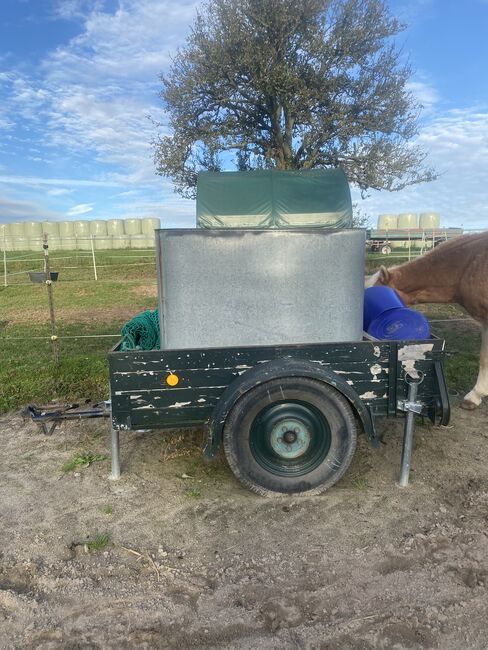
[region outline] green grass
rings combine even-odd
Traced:
[[[85,544],[88,550],[92,552],[99,552],[105,550],[108,546],[110,542],[110,535],[107,533],[99,533],[92,539],[86,540]]]
[[[45,403],[49,401],[73,401],[90,398],[96,401],[108,398],[108,378],[107,353],[117,341],[122,325],[134,315],[146,309],[155,309],[157,302],[155,295],[155,272],[154,259],[148,267],[131,266],[128,262],[122,273],[118,267],[107,268],[105,276],[119,277],[119,281],[67,281],[64,275],[60,273],[60,280],[54,286],[54,300],[60,351],[60,365],[54,364],[52,346],[49,340],[38,338],[51,336],[46,286],[35,284],[15,285],[0,288],[0,399],[0,414],[31,403]],[[112,337],[100,336],[106,334],[116,334]]]
[[[102,513],[108,515],[112,515],[114,511],[113,506],[109,505],[106,505],[101,508]]]
[[[186,489],[185,493],[188,498],[197,499],[201,498],[201,488],[196,485],[192,485]]]
[[[92,452],[80,452],[82,453],[77,453],[68,461],[62,466],[62,471],[65,473],[69,473],[78,469],[87,467],[93,463],[99,461],[107,460],[108,456],[104,455],[93,454]]]
[[[155,255],[154,251],[122,250],[115,250],[111,251],[96,251],[95,256],[98,279],[118,281],[122,279],[133,279],[136,272],[139,277],[150,277],[154,276]],[[92,256],[90,251],[51,251],[49,257],[51,271],[59,272],[59,281],[89,281],[94,279],[94,273]],[[8,284],[10,285],[30,283],[27,271],[43,271],[43,252],[7,252],[7,264]]]
[[[369,486],[367,482],[364,478],[356,478],[352,483],[352,485],[355,489],[360,490],[364,490],[368,488]]]

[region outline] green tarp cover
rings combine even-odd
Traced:
[[[260,170],[245,172],[203,172],[198,175],[196,209],[197,227],[206,228],[350,228],[352,224],[352,207],[349,186],[344,172],[339,169],[316,169],[287,171],[269,170]]]

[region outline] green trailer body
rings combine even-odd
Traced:
[[[350,390],[374,417],[395,417],[399,414],[398,403],[406,399],[405,373],[410,367],[424,374],[419,395],[424,407],[423,412],[434,421],[433,412],[441,412],[440,379],[442,373],[443,341],[436,338],[420,341],[366,341],[349,343],[197,349],[136,351],[121,351],[119,343],[109,354],[110,385],[113,425],[117,429],[164,428],[197,426],[209,421],[221,397],[231,384],[257,365],[279,360],[293,359],[307,362],[319,369],[326,369],[334,373],[338,390]],[[178,384],[173,387],[166,382],[170,375],[178,377]]]
[[[209,461],[218,454],[229,421],[235,422],[235,410],[241,402],[249,409],[249,394],[268,387],[299,381],[307,388],[308,382],[328,396],[337,394],[349,407],[373,446],[379,446],[374,422],[379,418],[394,418],[414,410],[416,415],[425,416],[435,424],[447,424],[449,420],[449,403],[442,365],[444,342],[436,338],[419,341],[387,341],[365,340],[358,342],[170,350],[122,351],[120,342],[109,355],[112,429],[115,436],[113,450],[118,465],[118,435],[125,430],[204,426],[206,430],[205,456]],[[316,407],[310,406],[310,413],[304,419],[294,411],[308,400],[290,399],[283,393],[283,408],[290,408],[279,421],[292,431],[284,434],[293,437],[283,453],[287,473],[291,472],[286,454],[292,455],[301,441],[307,436],[307,417],[313,419]],[[413,408],[409,401],[409,382],[415,381],[417,395]],[[292,490],[257,489],[253,482],[243,483],[263,494]],[[280,453],[280,443],[271,440],[269,454]],[[279,468],[270,466],[270,475],[281,473]],[[306,481],[295,491],[308,491]],[[315,461],[313,456],[306,467],[310,469]],[[268,433],[275,436],[272,421]],[[269,402],[277,403],[277,399],[270,396]],[[232,467],[232,469],[239,475],[239,467]],[[245,419],[245,411],[239,416]]]

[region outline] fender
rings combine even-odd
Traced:
[[[226,419],[232,408],[240,397],[256,386],[274,379],[288,377],[305,377],[315,379],[333,387],[345,397],[350,403],[361,422],[369,441],[375,448],[379,447],[379,441],[375,429],[371,412],[361,399],[356,391],[341,377],[329,369],[307,361],[290,359],[279,359],[257,365],[234,380],[226,389],[220,398],[209,420],[205,425],[206,442],[203,454],[207,460],[212,460],[219,452],[223,436],[223,431]]]

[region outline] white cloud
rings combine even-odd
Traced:
[[[64,196],[69,194],[73,192],[72,188],[71,190],[66,188],[54,188],[49,190],[48,189],[47,194],[50,196]]]
[[[433,106],[439,101],[440,97],[436,89],[431,83],[417,79],[411,81],[406,84],[407,89],[423,107],[427,109]]]
[[[25,200],[19,200],[3,195],[0,199],[0,223],[8,223],[16,221],[35,220],[40,220],[50,218],[55,219],[61,216],[53,211],[42,208],[38,203]]]
[[[0,175],[0,183],[33,187],[37,187],[45,185],[58,185],[72,187],[118,187],[124,184],[122,180],[118,181],[114,180],[67,179],[57,178],[50,178],[26,176]]]
[[[93,204],[78,204],[70,209],[67,213],[67,216],[76,216],[86,214],[93,211]]]
[[[28,75],[11,69],[0,73],[0,128],[3,132],[3,142],[14,143],[18,148],[35,146],[38,158],[57,159],[58,167],[66,169],[67,179],[22,175],[0,175],[0,182],[14,187],[17,192],[40,189],[51,197],[60,197],[76,189],[86,188],[86,196],[76,196],[80,203],[71,209],[89,207],[93,216],[104,209],[98,196],[95,200],[89,193],[99,188],[115,188],[110,200],[115,214],[157,214],[167,226],[194,223],[194,204],[173,194],[170,182],[155,175],[150,144],[156,129],[146,117],[149,113],[164,124],[164,115],[157,94],[161,85],[157,75],[167,69],[170,59],[188,32],[199,3],[193,0],[119,0],[117,9],[110,13],[104,0],[59,0],[56,4],[56,16],[78,22],[80,34],[52,52]],[[363,206],[372,213],[433,210],[441,212],[444,222],[451,225],[488,223],[487,201],[483,175],[487,165],[488,114],[486,109],[442,112],[441,98],[430,80],[420,73],[409,84],[410,92],[426,107],[424,123],[417,142],[429,152],[429,162],[444,175],[434,183],[412,187],[399,193],[373,193]],[[421,20],[422,12],[433,10],[433,0],[409,0],[398,5],[413,18]],[[23,124],[24,132],[12,134],[15,123]]]
[[[488,166],[488,110],[472,109],[451,110],[432,119],[421,131],[418,138],[418,143],[428,154],[428,161],[440,174],[440,179],[431,183],[413,186],[397,193],[375,192],[360,205],[371,214],[376,215],[383,212],[421,212],[429,210],[440,212],[444,225],[453,226],[462,225],[466,228],[488,228],[488,185],[486,181]]]

